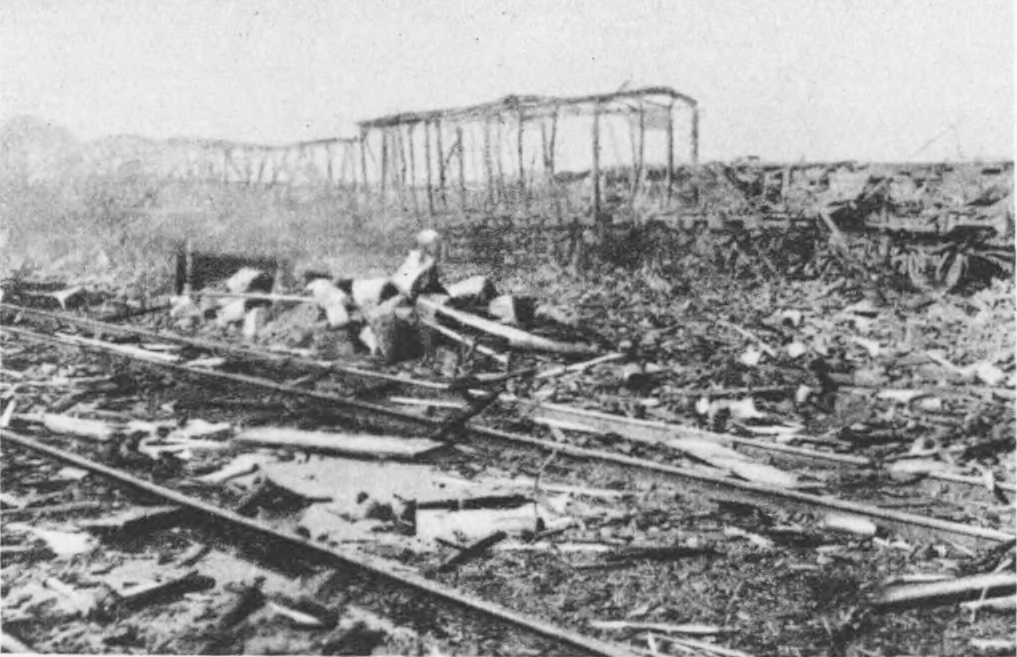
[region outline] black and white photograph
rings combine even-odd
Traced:
[[[0,0],[0,652],[14,654],[710,657],[1010,657],[1017,652],[1017,293],[1014,209],[1015,6],[1012,0],[478,0]]]

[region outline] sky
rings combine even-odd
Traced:
[[[221,138],[247,142],[278,143],[350,135],[356,121],[387,113],[483,103],[510,94],[583,95],[646,85],[667,85],[698,99],[702,113],[700,155],[707,161],[754,155],[769,160],[928,160],[1014,157],[1014,4],[1012,0],[671,0],[658,1],[420,0],[266,1],[0,0],[0,120],[27,113],[66,127],[83,139],[116,134]]]

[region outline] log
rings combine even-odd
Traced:
[[[597,350],[591,345],[560,342],[540,337],[519,329],[501,324],[443,306],[429,299],[419,298],[417,302],[417,307],[431,314],[440,314],[464,325],[504,340],[514,349],[570,355],[594,355]]]
[[[238,443],[262,447],[286,448],[364,457],[414,459],[444,446],[444,443],[427,439],[369,435],[365,434],[341,434],[318,431],[308,431],[282,427],[260,427],[244,430],[235,439]]]
[[[1012,594],[1017,590],[1017,576],[1012,572],[1001,572],[964,577],[938,582],[927,582],[903,586],[897,586],[886,589],[876,594],[871,602],[877,607],[898,606],[907,606],[927,604],[938,604],[981,595],[983,591],[990,592],[995,595]]]

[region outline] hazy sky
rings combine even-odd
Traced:
[[[509,94],[583,94],[614,91],[622,85],[668,85],[698,98],[703,113],[701,155],[710,160],[754,154],[769,159],[922,159],[1012,156],[1014,113],[1014,0],[794,0],[534,1],[323,0],[252,2],[190,0],[182,2],[0,0],[0,118],[27,112],[66,126],[83,138],[130,132],[156,137],[199,136],[274,143],[343,135],[355,121],[385,113],[485,102]]]

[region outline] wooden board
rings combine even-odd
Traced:
[[[403,459],[413,459],[444,446],[444,443],[422,438],[407,438],[361,434],[344,434],[319,431],[309,431],[283,427],[258,427],[245,430],[235,437],[236,441],[245,444],[267,447],[277,447],[364,457]]]

